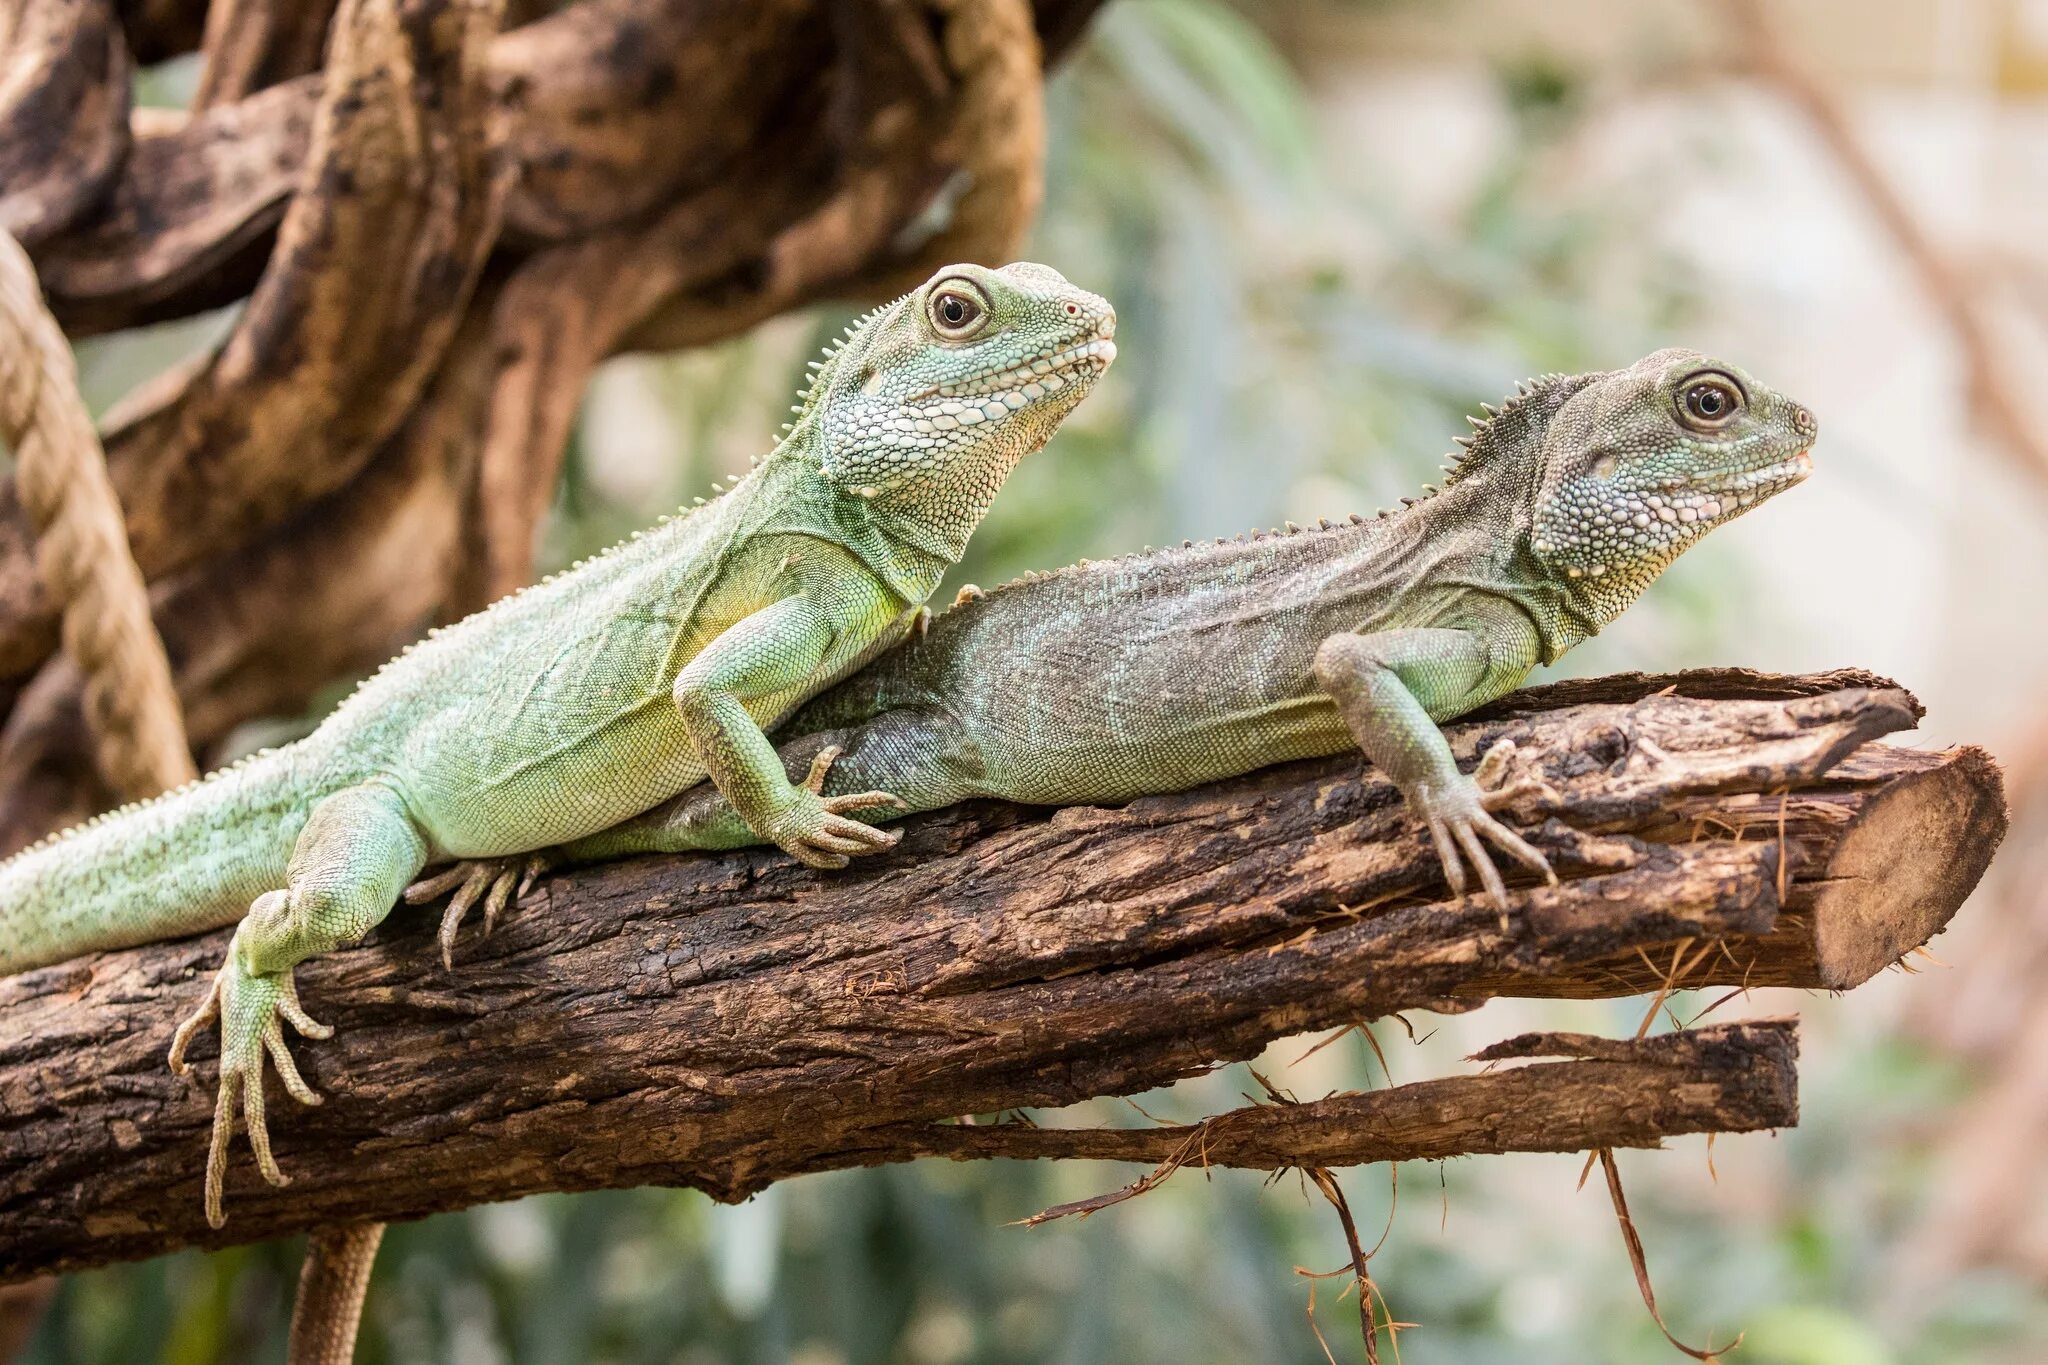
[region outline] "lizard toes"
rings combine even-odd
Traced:
[[[850,860],[847,855],[829,851],[812,843],[786,845],[784,851],[808,867],[820,870],[838,870],[846,867]]]
[[[402,897],[408,905],[421,905],[437,899],[464,881],[470,872],[467,863],[457,863],[431,877],[416,880],[403,891]]]
[[[866,791],[823,799],[825,811],[835,814],[874,809],[908,811],[908,803],[892,793],[880,790]]]

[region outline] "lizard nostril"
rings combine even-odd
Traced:
[[[1817,432],[1817,420],[1810,411],[1802,405],[1794,405],[1792,415],[1793,425],[1800,434],[1810,437]]]

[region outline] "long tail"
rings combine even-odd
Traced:
[[[0,976],[93,952],[184,936],[236,922],[257,894],[281,886],[292,839],[304,806],[292,748],[265,753],[157,798],[122,808],[43,841],[0,864]]]

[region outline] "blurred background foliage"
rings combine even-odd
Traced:
[[[1699,22],[1667,5],[1565,4],[1528,32],[1495,5],[1115,0],[1053,86],[1049,198],[1028,251],[1117,302],[1123,359],[1053,445],[1022,468],[975,541],[959,581],[995,582],[1032,566],[1381,507],[1432,478],[1464,416],[1529,373],[1614,366],[1665,343],[1720,347],[1821,412],[1823,478],[1689,555],[1615,633],[1572,657],[1576,672],[1717,662],[1792,669],[1850,662],[1896,670],[1935,703],[1931,732],[1979,739],[2040,669],[1997,678],[1939,666],[1952,565],[2040,562],[2041,488],[2023,488],[1989,531],[2003,549],[1956,548],[1955,494],[1917,464],[1931,431],[1956,469],[1984,477],[1958,376],[1901,384],[1885,336],[1926,336],[1922,306],[1783,109],[1684,73]],[[1337,1221],[1296,1179],[1193,1172],[1106,1214],[1024,1230],[1006,1223],[1132,1178],[1124,1167],[927,1164],[795,1180],[735,1209],[668,1189],[540,1198],[391,1229],[376,1273],[359,1358],[366,1362],[788,1362],[803,1365],[1322,1361],[1302,1275],[1344,1264]],[[1973,1084],[1970,1066],[1913,1030],[1890,981],[1845,1000],[1739,1000],[1716,1017],[1802,1010],[1809,1038],[1799,1129],[1621,1158],[1668,1322],[1695,1345],[1747,1334],[1737,1359],[1767,1365],[2040,1361],[2048,1352],[2040,1269],[2008,1263],[1915,1277],[1913,1231],[1942,1194],[1935,1138]],[[1527,1157],[1401,1168],[1390,1235],[1371,1268],[1399,1320],[1398,1359],[1422,1365],[1677,1360],[1643,1310],[1599,1179],[1577,1190],[1580,1159]],[[590,391],[547,540],[546,559],[565,563],[701,492],[764,448],[803,359],[852,316],[852,308],[784,318],[716,350],[613,361]],[[72,1276],[29,1359],[37,1362],[278,1361],[298,1246],[272,1245]],[[1377,1030],[1400,1081],[1457,1069],[1472,1048],[1529,1026],[1631,1031],[1644,1003],[1494,1004],[1478,1015]],[[1941,124],[1955,83],[1938,68],[1928,82],[1859,106],[1941,201],[1942,158],[1907,123]],[[1305,1058],[1308,1039],[1275,1046],[1258,1067],[1302,1096],[1386,1082],[1356,1035]],[[85,346],[87,385],[107,396],[217,332],[218,320]],[[1234,1066],[1143,1099],[1149,1113],[1188,1120],[1233,1105],[1256,1084]],[[1359,1359],[1356,1309],[1334,1278],[1318,1282],[1316,1320],[1336,1360]],[[1387,1171],[1344,1176],[1369,1246],[1395,1200]],[[1849,76],[1888,9],[1821,5],[1849,35]],[[1130,1105],[1101,1101],[1040,1122],[1144,1123]],[[1888,296],[1881,326],[1843,298]],[[1919,575],[1933,587],[1886,594],[1887,574]],[[1710,1003],[1676,997],[1664,1025]]]

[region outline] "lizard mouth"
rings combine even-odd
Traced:
[[[1049,393],[1057,393],[1079,380],[1091,381],[1108,368],[1118,354],[1115,342],[1106,337],[1097,337],[1011,365],[938,386],[914,396],[912,403],[936,398],[966,400],[990,399],[1012,411]]]
[[[1681,520],[1690,521],[1697,517],[1709,522],[1750,507],[1804,480],[1813,471],[1810,450],[1802,449],[1786,459],[1748,469],[1713,471],[1693,476],[1689,491],[1670,499]]]
[[[1774,493],[1802,481],[1812,473],[1810,449],[1801,449],[1786,459],[1748,469],[1717,471],[1695,476],[1692,482],[1703,491],[1736,498],[1744,503]]]

